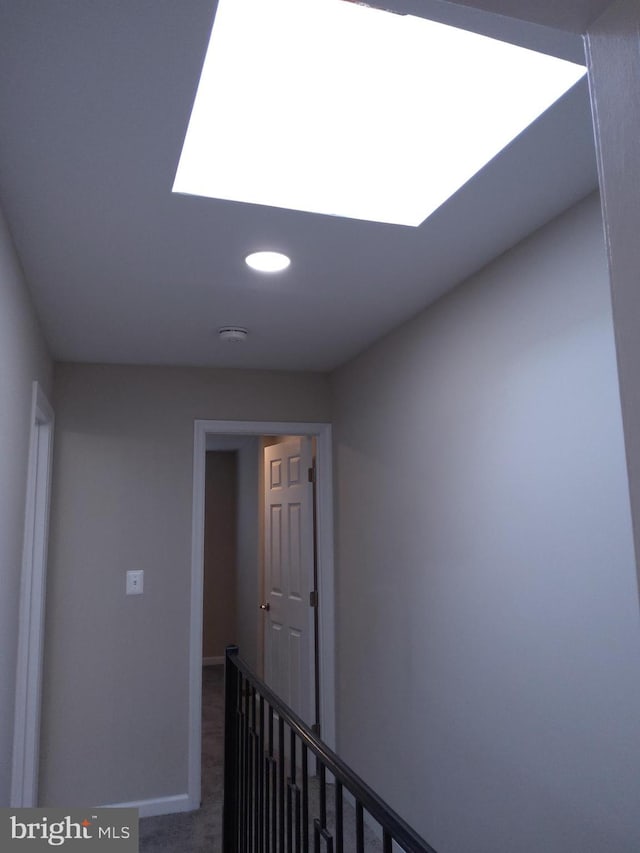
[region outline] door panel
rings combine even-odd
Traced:
[[[304,585],[303,570],[304,572],[302,545],[303,534],[302,527],[302,508],[300,503],[288,505],[288,536],[289,558],[289,594],[292,599],[301,600]]]
[[[284,701],[309,724],[313,723],[314,657],[313,610],[310,606],[309,594],[313,586],[313,491],[307,473],[312,464],[311,440],[305,437],[296,438],[265,448],[265,589],[269,610],[265,612],[265,680]]]
[[[269,507],[269,522],[268,526],[269,534],[269,554],[268,561],[271,568],[271,577],[269,586],[267,587],[273,595],[282,595],[283,591],[282,564],[282,507],[279,503]]]

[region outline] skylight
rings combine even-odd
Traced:
[[[416,227],[585,74],[585,67],[423,18],[393,14],[343,0],[220,0],[173,188],[174,192]]]

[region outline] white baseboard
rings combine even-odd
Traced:
[[[140,801],[105,805],[103,808],[134,808],[138,809],[140,818],[150,817],[183,812],[192,811],[198,808],[200,804],[193,805],[190,800],[187,794]]]
[[[202,662],[204,666],[223,665],[225,661],[225,656],[214,656],[212,657],[203,657]]]

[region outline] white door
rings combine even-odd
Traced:
[[[298,437],[264,448],[265,493],[265,604],[265,681],[309,725],[313,724],[314,694],[314,610],[310,603],[310,594],[313,588],[313,487],[308,473],[312,465],[311,438]]]

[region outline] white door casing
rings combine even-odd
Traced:
[[[37,806],[42,673],[50,494],[54,422],[53,410],[38,383],[33,382],[32,402],[21,581],[13,747],[10,807],[19,808]]]
[[[312,465],[311,439],[307,437],[294,437],[264,449],[265,517],[265,599],[264,622],[265,681],[284,702],[288,705],[309,725],[314,724],[314,642],[313,609],[310,605],[310,594],[313,588],[313,487],[308,475]]]

